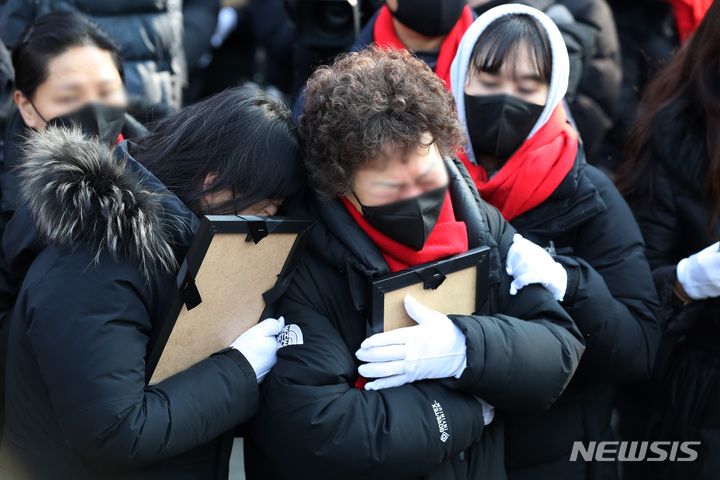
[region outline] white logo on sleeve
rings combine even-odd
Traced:
[[[278,336],[277,338],[278,342],[278,348],[280,348],[291,345],[303,345],[303,336],[302,331],[298,325],[294,324],[290,324],[285,326]]]
[[[435,414],[439,429],[440,434],[440,440],[445,443],[449,437],[449,430],[446,419],[443,409],[441,405],[437,400],[432,405],[433,410]]]

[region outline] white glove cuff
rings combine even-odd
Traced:
[[[692,281],[690,273],[691,267],[690,262],[691,258],[684,258],[677,264],[676,271],[677,279],[689,297],[694,300],[699,300],[707,297],[697,288],[698,284]]]

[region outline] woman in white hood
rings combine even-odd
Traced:
[[[569,121],[562,101],[567,88],[569,71],[567,49],[555,24],[543,13],[527,6],[510,4],[493,8],[478,18],[463,37],[451,70],[451,85],[460,117],[466,127],[468,142],[462,159],[484,200],[495,206],[518,231],[507,259],[507,270],[514,278],[513,291],[532,283],[541,283],[550,290],[576,322],[586,341],[586,350],[576,374],[556,403],[546,413],[506,414],[506,465],[511,479],[616,478],[615,462],[569,461],[575,441],[587,449],[592,441],[614,440],[610,425],[613,383],[637,381],[650,375],[659,337],[656,291],[645,255],[641,234],[627,205],[608,178],[596,168],[586,164],[579,136]],[[524,261],[518,261],[515,252],[522,252]]]

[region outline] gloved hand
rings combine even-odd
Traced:
[[[680,261],[676,268],[677,274],[677,278],[690,298],[696,300],[720,296],[720,251],[718,251],[720,241]]]
[[[461,331],[446,315],[423,306],[408,294],[404,301],[407,314],[419,324],[373,335],[364,341],[355,355],[358,359],[367,363],[359,367],[358,371],[363,377],[377,379],[366,384],[364,388],[370,390],[395,387],[418,380],[454,377],[458,379],[466,367],[466,337]]]
[[[539,283],[552,293],[553,297],[559,301],[563,301],[567,286],[567,273],[564,267],[553,259],[543,248],[524,238],[519,234],[514,234],[513,243],[508,252],[506,263],[506,272],[514,277],[510,290],[510,295],[515,295],[521,289],[530,284]]]
[[[277,360],[277,351],[278,347],[277,336],[284,327],[284,317],[277,319],[269,318],[252,327],[239,336],[230,346],[240,351],[248,361],[255,372],[258,383],[262,382],[265,376],[275,364]]]

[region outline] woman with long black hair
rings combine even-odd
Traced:
[[[695,462],[663,462],[651,471],[649,477],[661,479],[714,479],[720,477],[720,460],[717,454],[720,446],[720,290],[720,152],[720,3],[713,2],[695,33],[649,85],[643,95],[640,114],[631,134],[627,162],[618,174],[617,185],[633,209],[647,245],[647,253],[663,310],[664,334],[656,364],[657,390],[645,398],[653,404],[649,434],[651,440],[680,441],[699,441],[698,458]]]
[[[25,278],[12,319],[7,378],[7,421],[3,449],[5,469],[9,459],[33,478],[134,478],[200,479],[227,478],[232,430],[255,413],[258,403],[258,383],[275,363],[281,320],[267,319],[240,336],[232,345],[182,372],[156,384],[145,385],[145,366],[148,343],[164,311],[182,257],[203,214],[274,214],[283,200],[297,195],[302,188],[301,148],[287,108],[278,100],[257,90],[234,88],[164,118],[140,145],[126,142],[115,147],[83,134],[79,128],[48,127],[29,136],[20,170],[22,203],[8,226],[3,243],[11,267]]]

